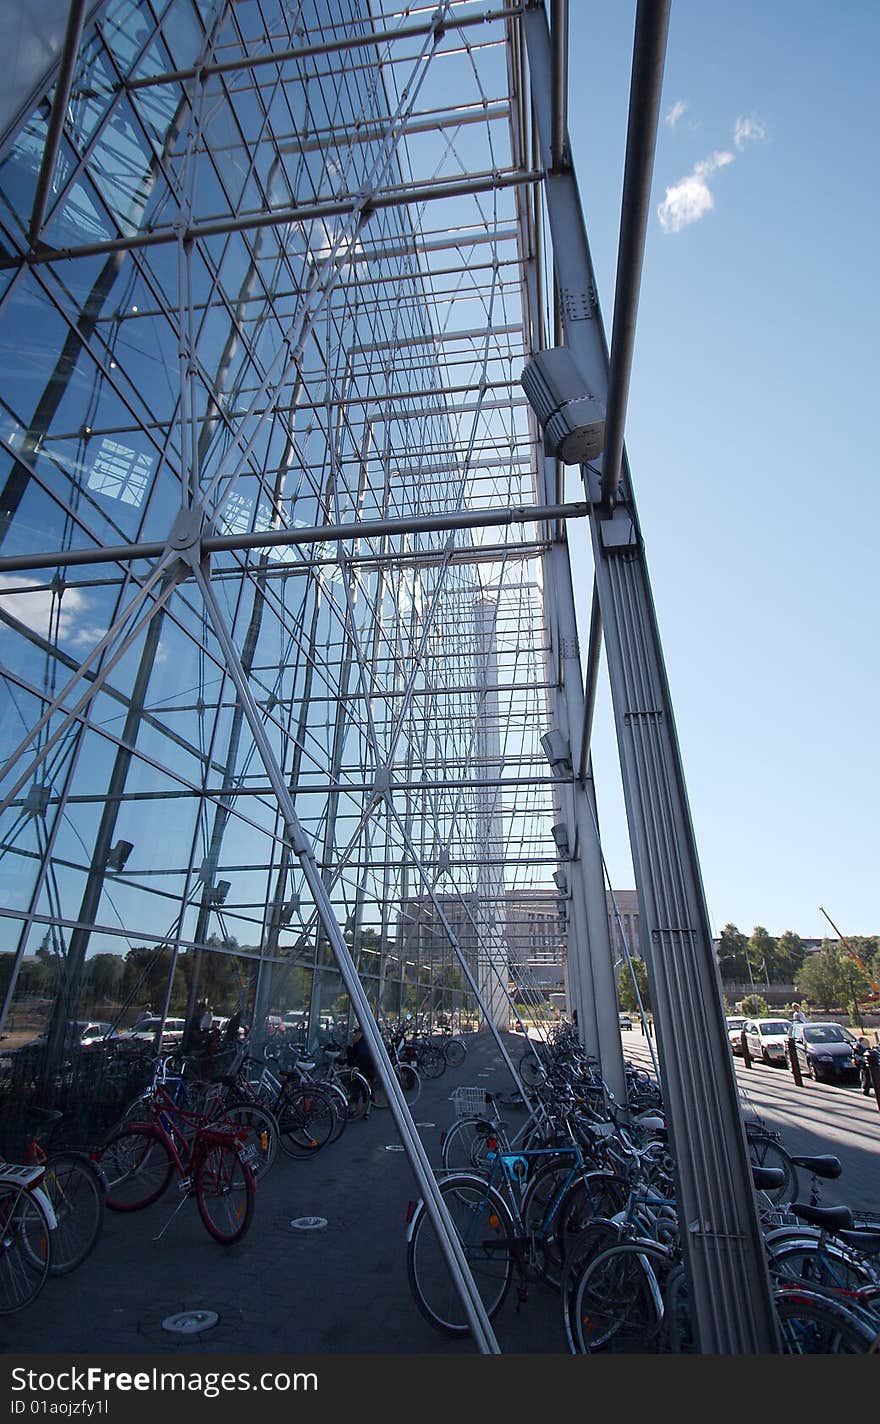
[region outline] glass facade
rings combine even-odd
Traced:
[[[546,727],[551,646],[541,580],[548,525],[495,518],[491,512],[541,504],[540,461],[518,375],[535,342],[524,286],[536,239],[513,24],[466,3],[446,29],[428,12],[367,1],[108,0],[83,35],[35,249],[28,240],[56,92],[50,88],[0,156],[0,654],[2,662],[0,900],[4,1067],[9,1084],[98,1118],[115,1103],[110,1056],[82,1048],[88,1022],[124,1033],[143,1014],[189,1018],[200,999],[259,1028],[283,1014],[314,1036],[349,1017],[349,1000],[209,607],[169,541],[186,513],[216,545],[202,561],[253,701],[376,1015],[427,1011],[473,1021],[478,1008],[456,945],[499,1021],[507,1011],[509,897],[553,890],[552,783],[539,740]]]

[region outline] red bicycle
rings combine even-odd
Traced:
[[[144,1209],[163,1196],[176,1169],[180,1177],[179,1190],[186,1196],[195,1196],[201,1218],[212,1237],[222,1244],[232,1244],[244,1237],[253,1216],[256,1179],[251,1163],[256,1151],[247,1141],[250,1129],[212,1121],[168,1101],[169,1111],[158,1112],[151,1122],[131,1122],[91,1155],[100,1165],[107,1183],[106,1208],[126,1212]]]

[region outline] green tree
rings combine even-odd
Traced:
[[[777,953],[778,965],[784,979],[794,982],[797,974],[803,964],[806,952],[804,943],[800,936],[791,930],[786,930],[779,938],[777,942]]]
[[[853,1017],[858,1018],[859,1003],[867,996],[870,986],[864,974],[838,942],[824,942],[823,948],[806,959],[798,975],[796,982],[799,993],[822,1007],[826,1012],[836,1007],[845,1008]]]
[[[621,1009],[630,1012],[638,1012],[638,1001],[633,983],[633,975],[637,983],[643,1006],[647,1011],[650,1007],[650,997],[648,985],[647,969],[644,959],[632,958],[632,973],[628,964],[624,963],[620,968],[618,980],[618,996]]]
[[[754,979],[768,983],[772,982],[775,975],[778,955],[777,942],[762,925],[756,925],[748,941],[748,957]]]
[[[83,983],[95,1000],[115,999],[121,996],[122,984],[125,973],[125,962],[121,955],[109,953],[99,953],[86,960],[83,973]]]
[[[768,1001],[762,996],[754,992],[745,996],[742,1000],[740,1006],[742,1014],[749,1018],[759,1018],[768,1017],[770,1011]]]
[[[744,980],[748,978],[747,938],[733,923],[727,923],[721,931],[718,955],[719,970],[723,979],[732,980]]]

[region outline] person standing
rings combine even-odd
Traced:
[[[794,1023],[806,1023],[807,1019],[800,1006],[799,1003],[792,1003],[791,1022]]]

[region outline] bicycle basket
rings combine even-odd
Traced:
[[[463,1117],[484,1114],[487,1108],[487,1095],[484,1089],[477,1087],[458,1087],[453,1092],[452,1097],[457,1117]]]

